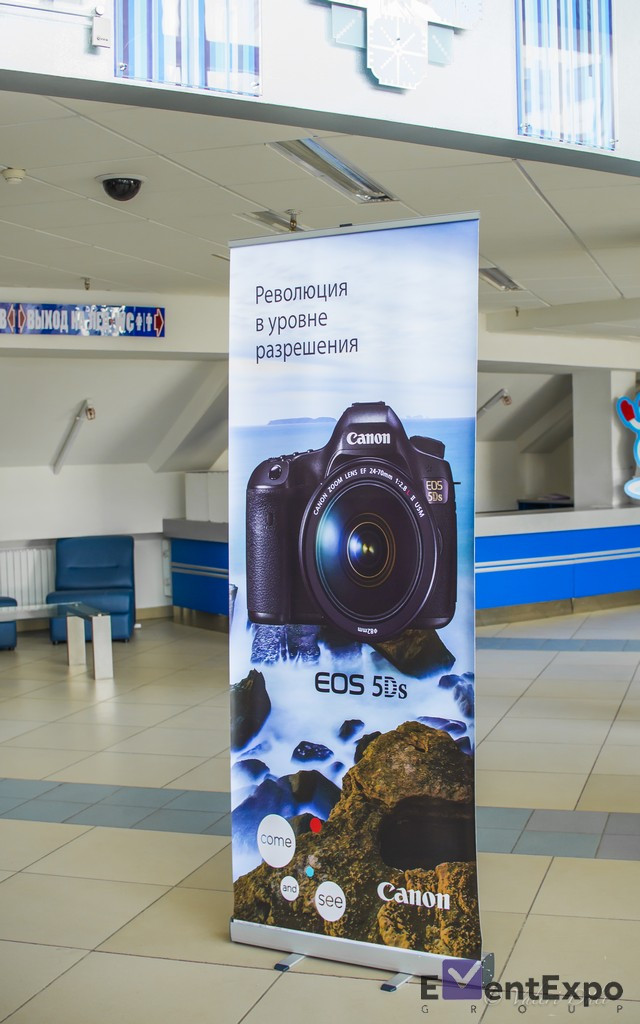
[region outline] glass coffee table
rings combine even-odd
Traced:
[[[113,678],[113,667],[111,625],[110,615],[89,605],[78,602],[66,602],[54,604],[41,604],[0,607],[0,622],[12,622],[20,620],[65,617],[67,621],[67,647],[68,665],[73,666],[87,666],[84,621],[91,621],[92,641],[92,660],[93,678],[97,680]]]

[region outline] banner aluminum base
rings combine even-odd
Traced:
[[[230,936],[233,941],[275,950],[280,952],[293,953],[410,975],[442,978],[442,963],[445,958],[438,955],[399,948],[365,943],[333,936],[298,931],[244,921],[232,918],[230,922]]]

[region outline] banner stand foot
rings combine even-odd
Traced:
[[[305,954],[299,954],[293,953],[279,961],[274,965],[274,969],[281,972],[285,972],[305,958]]]
[[[408,982],[414,975],[403,973],[398,973],[394,975],[386,982],[381,985],[381,991],[394,992],[402,985]]]

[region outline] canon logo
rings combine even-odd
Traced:
[[[346,440],[349,445],[372,445],[391,444],[391,439],[390,433],[357,433],[354,430],[347,435]]]
[[[380,899],[386,902],[392,901],[415,906],[423,906],[429,909],[436,907],[441,910],[450,910],[450,895],[446,893],[434,893],[430,891],[424,891],[417,889],[406,889],[402,887],[395,887],[391,882],[383,881],[377,886],[377,893]]]

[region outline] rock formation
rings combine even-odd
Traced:
[[[474,958],[481,954],[476,884],[473,788],[473,758],[462,752],[447,732],[416,722],[407,722],[371,741],[359,761],[345,774],[341,795],[318,834],[299,830],[295,855],[285,868],[275,869],[264,863],[235,882],[235,918],[376,943]],[[319,882],[333,880],[344,890],[347,911],[335,923],[322,920],[315,907],[314,895]],[[294,876],[300,884],[299,898],[289,904],[280,894],[280,881],[286,875]],[[400,890],[418,890],[426,894],[420,906],[392,898]],[[389,899],[380,899],[378,888],[384,881]],[[313,877],[307,877],[306,868],[313,868]],[[298,830],[303,824],[303,818],[295,823]]]

